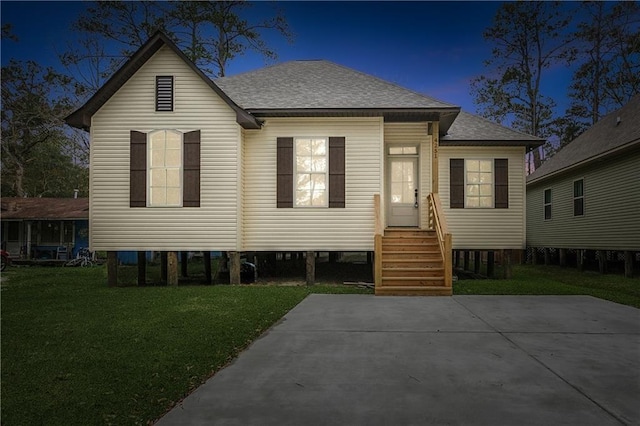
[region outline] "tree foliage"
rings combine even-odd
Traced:
[[[586,127],[594,124],[605,114],[626,104],[634,94],[640,93],[640,5],[636,2],[624,2],[613,4],[605,2],[583,2],[580,9],[584,16],[577,26],[577,30],[574,34],[579,61],[569,91],[571,103],[566,115],[574,121],[572,125]]]
[[[553,110],[556,104],[552,97],[542,91],[543,76],[548,69],[554,65],[570,60],[572,53],[568,40],[562,36],[562,31],[568,24],[568,17],[561,13],[556,2],[517,2],[503,4],[498,11],[491,26],[484,31],[483,35],[485,39],[493,43],[492,57],[484,63],[489,69],[488,74],[477,77],[472,83],[472,93],[481,115],[499,123],[509,122],[512,128],[536,136],[545,138],[550,135],[554,117]],[[534,167],[539,167],[542,160],[539,150],[535,150],[533,155]]]
[[[157,30],[161,30],[171,38],[199,68],[212,77],[224,76],[229,62],[250,50],[258,53],[268,59],[275,59],[278,54],[264,40],[265,33],[272,30],[290,40],[291,34],[284,16],[276,10],[275,16],[249,20],[245,16],[252,6],[250,2],[238,1],[172,1],[168,2],[146,1],[127,2],[117,1],[93,2],[72,26],[80,35],[79,41],[70,46],[60,57],[63,63],[78,80],[77,94],[81,95],[95,92],[118,67]],[[105,45],[112,46],[108,51]]]
[[[70,79],[49,68],[44,68],[32,61],[23,62],[12,60],[2,68],[2,110],[1,114],[2,154],[2,196],[23,196],[49,195],[52,187],[45,175],[50,177],[58,173],[67,174],[69,165],[73,166],[73,159],[64,153],[63,148],[71,145],[64,129],[63,117],[72,109],[64,88],[70,85]],[[44,185],[33,184],[34,179],[41,181]],[[50,162],[54,158],[61,161]],[[61,168],[65,168],[65,172],[61,173]]]

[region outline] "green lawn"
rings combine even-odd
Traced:
[[[310,293],[326,293],[363,292],[355,288],[340,286],[286,287],[264,286],[212,286],[107,288],[104,268],[34,268],[9,268],[2,283],[1,364],[2,413],[1,425],[51,425],[144,424],[159,417],[170,407],[235,357],[238,353]]]
[[[1,424],[6,425],[46,425],[143,424],[158,418],[170,407],[231,360],[250,343],[310,293],[335,293],[372,292],[344,286],[225,286],[137,287],[107,288],[104,268],[9,268],[3,275],[2,289],[1,348]],[[468,280],[455,282],[454,294],[585,294],[640,307],[640,280],[592,273],[578,274],[575,270],[552,267],[516,266],[513,280]]]
[[[608,274],[603,275],[596,272],[584,272],[580,273],[571,268],[562,268],[558,266],[544,266],[521,265],[513,267],[513,278],[509,280],[460,280],[454,284],[454,294],[459,295],[469,294],[514,295],[588,295],[640,308],[640,278],[629,279],[621,275]]]

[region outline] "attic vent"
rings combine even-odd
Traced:
[[[165,112],[169,112],[173,111],[173,84],[174,80],[173,76],[156,76],[156,111]]]

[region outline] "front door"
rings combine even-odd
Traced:
[[[416,154],[389,155],[387,163],[387,225],[399,227],[419,227],[419,221],[418,156],[416,151]],[[413,152],[412,149],[407,152]]]

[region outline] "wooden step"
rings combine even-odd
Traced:
[[[418,287],[425,286],[444,285],[444,276],[428,277],[402,277],[390,276],[388,277],[382,277],[382,286],[407,286]]]
[[[428,243],[415,243],[411,242],[395,243],[388,243],[383,240],[382,245],[383,252],[388,251],[438,251],[439,246],[438,242]]]
[[[439,244],[439,243],[436,237],[426,236],[416,236],[400,237],[392,236],[388,237],[383,235],[382,239],[383,245],[388,243],[393,244],[408,244],[406,243],[415,244]]]
[[[382,269],[401,268],[443,268],[443,264],[442,259],[384,259],[383,257],[382,264]]]
[[[432,236],[436,235],[435,231],[429,230],[423,230],[412,228],[403,229],[399,228],[387,228],[384,232],[383,237],[408,237],[415,236],[419,237]]]
[[[402,296],[452,296],[452,288],[443,286],[423,286],[419,287],[407,286],[395,286],[391,287],[379,286],[375,288],[375,295]]]
[[[444,275],[444,267],[433,267],[429,268],[382,268],[382,278],[391,277],[438,277],[442,278]]]
[[[408,260],[412,259],[417,260],[417,259],[424,260],[443,260],[440,251],[430,250],[423,250],[401,251],[384,251],[383,249],[382,256],[383,262],[391,260]]]

